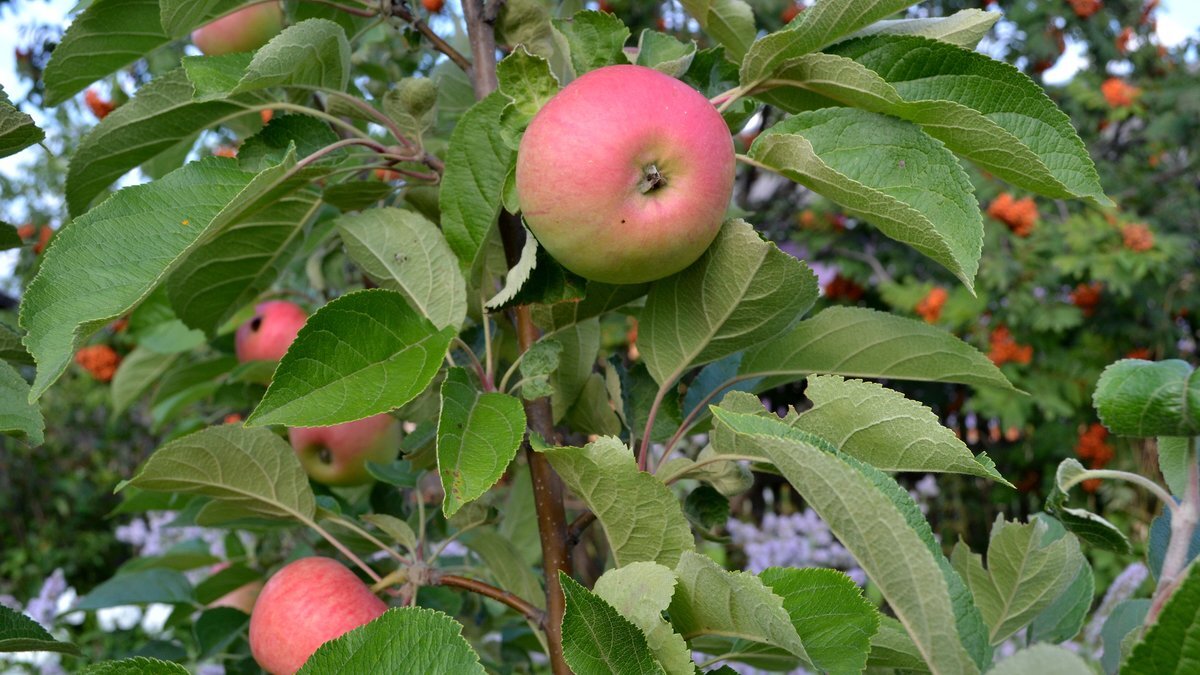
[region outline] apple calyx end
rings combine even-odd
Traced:
[[[638,185],[638,191],[643,195],[648,194],[665,186],[667,183],[666,179],[655,164],[651,164],[643,168],[642,175],[643,176]]]

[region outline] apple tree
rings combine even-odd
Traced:
[[[256,665],[273,673],[412,672],[688,673],[729,663],[769,670],[1092,673],[1089,663],[1060,644],[1075,635],[1091,602],[1086,545],[1128,550],[1128,540],[1098,516],[1067,506],[1068,490],[1085,479],[1126,478],[1162,495],[1167,506],[1154,600],[1126,629],[1130,672],[1182,672],[1200,601],[1200,576],[1187,565],[1200,502],[1195,372],[1185,363],[1118,362],[1098,386],[1096,406],[1113,433],[1170,438],[1169,490],[1133,474],[1062,465],[1054,497],[1029,522],[997,519],[985,558],[960,545],[947,555],[894,472],[951,473],[1010,487],[987,454],[975,455],[922,404],[872,380],[956,383],[1022,397],[984,353],[944,330],[910,318],[847,306],[810,313],[820,292],[810,266],[763,238],[732,195],[744,167],[777,174],[822,195],[973,293],[986,227],[963,162],[1037,195],[1108,204],[1092,162],[1065,114],[1021,71],[973,50],[997,15],[971,9],[941,18],[904,18],[908,0],[820,0],[781,25],[742,0],[663,3],[657,28],[634,35],[618,16],[573,2],[463,0],[460,15],[438,2],[255,2],[94,0],[74,18],[44,72],[46,107],[138,63],[154,76],[101,120],[70,155],[64,198],[71,220],[51,239],[23,296],[12,348],[35,366],[3,364],[3,430],[37,444],[45,424],[37,402],[69,366],[110,367],[120,409],[146,398],[165,441],[118,489],[126,512],[174,510],[180,522],[255,535],[208,575],[184,574],[212,561],[169,553],[123,569],[81,599],[78,610],[163,602],[187,635],[177,662],[140,657],[92,665],[96,672],[186,672],[184,665],[216,660],[240,670]],[[710,540],[754,471],[779,475],[824,521],[869,577],[868,595],[840,571],[775,567],[756,574],[727,570]],[[7,610],[0,614],[0,649],[78,651]],[[10,154],[41,139],[31,117],[3,101],[0,153]],[[806,404],[780,417],[762,406],[760,393],[803,381]],[[95,350],[119,321],[137,340],[119,366]],[[754,118],[773,122],[739,153],[731,136]],[[210,157],[214,137],[243,139]]]

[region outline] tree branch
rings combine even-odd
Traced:
[[[542,549],[547,611],[542,622],[546,634],[552,671],[556,675],[569,675],[571,671],[563,656],[561,627],[565,608],[565,600],[559,578],[559,572],[571,573],[563,499],[563,485],[544,455],[534,451],[527,438],[524,445],[531,476],[538,522],[539,536]],[[495,34],[487,15],[483,0],[464,0],[463,5],[475,67],[472,72],[476,99],[483,99],[497,89]],[[558,442],[549,397],[524,402],[529,429],[553,444]],[[519,259],[525,233],[518,216],[502,210],[498,223],[507,261],[510,269]],[[528,305],[521,305],[515,309],[515,322],[520,353],[526,352],[538,337]]]
[[[422,19],[411,11],[403,0],[392,0],[391,7],[391,14],[403,20],[408,23],[430,41],[434,49],[446,56],[468,74],[472,73],[472,64],[465,56],[442,38]]]
[[[524,616],[530,621],[538,625],[543,625],[545,621],[545,613],[540,609],[512,593],[483,582],[456,575],[440,574],[434,576],[434,581],[440,585],[464,589],[492,599],[506,605]]]

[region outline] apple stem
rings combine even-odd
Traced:
[[[656,165],[651,164],[643,168],[643,177],[638,186],[640,194],[648,194],[666,185],[667,181]]]
[[[377,583],[381,581],[381,577],[368,565],[351,551],[341,542],[313,520],[307,520],[305,523],[324,538],[347,558],[366,573],[373,581]]]

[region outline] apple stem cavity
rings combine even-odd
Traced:
[[[651,164],[643,169],[643,179],[639,182],[638,189],[641,194],[648,194],[666,185],[666,179],[655,164]]]

